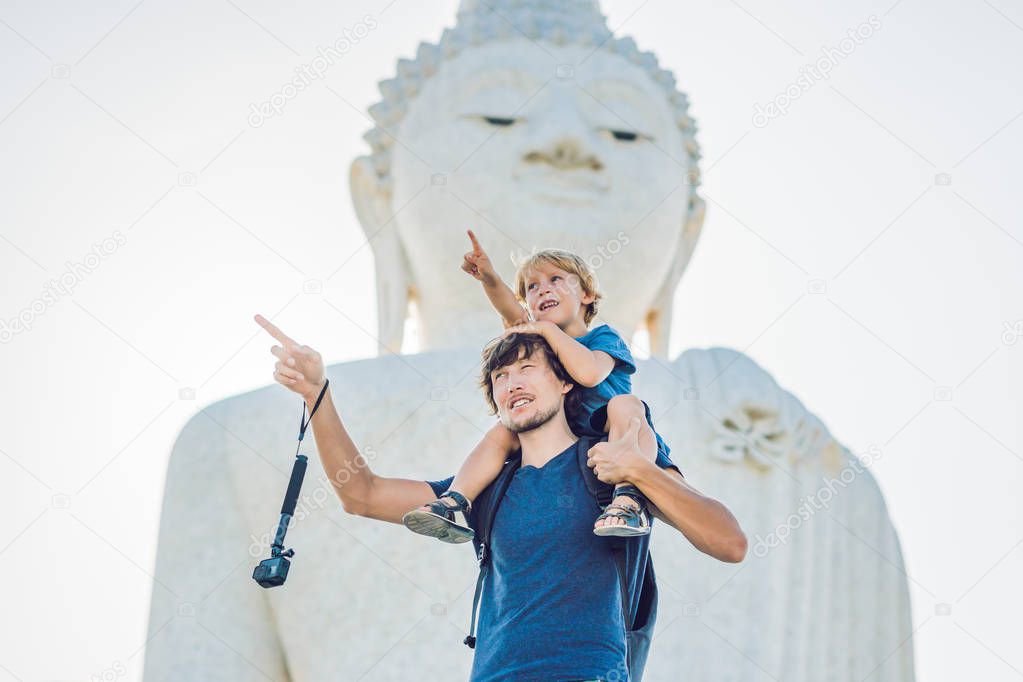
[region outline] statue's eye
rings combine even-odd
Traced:
[[[484,120],[488,123],[492,125],[501,126],[505,127],[510,126],[515,123],[515,119],[511,118],[484,116]]]
[[[640,136],[636,132],[620,130],[611,130],[609,131],[616,140],[623,141],[633,141],[637,140]]]

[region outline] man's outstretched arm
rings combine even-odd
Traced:
[[[640,465],[628,479],[640,489],[649,501],[654,515],[679,531],[699,550],[722,561],[736,563],[744,559],[747,549],[747,540],[737,521],[728,509],[718,501],[702,494],[686,482],[681,474],[673,469],[663,469],[643,458],[646,466]]]
[[[406,512],[434,500],[436,496],[427,481],[376,476],[370,468],[366,459],[358,450],[344,426],[333,402],[329,387],[311,423],[321,462],[344,509],[348,513],[398,524]],[[322,383],[313,392],[304,396],[309,410],[313,408]]]
[[[654,515],[681,532],[699,550],[722,561],[736,563],[744,559],[747,549],[747,540],[736,519],[722,503],[702,494],[686,482],[683,476],[675,469],[664,469],[642,456],[638,444],[639,419],[633,418],[628,430],[620,440],[598,443],[589,450],[588,464],[593,468],[601,481],[614,484],[623,481],[630,481],[638,487],[650,502]]]
[[[270,351],[277,359],[273,376],[276,381],[304,399],[312,415],[311,422],[321,462],[346,512],[376,519],[400,523],[404,513],[434,499],[434,494],[429,482],[378,477],[370,470],[367,460],[359,452],[343,425],[328,389],[314,414],[312,410],[326,380],[322,356],[312,348],[296,341],[262,315],[257,314],[253,319],[281,344],[273,346]]]

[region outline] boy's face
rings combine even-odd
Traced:
[[[490,376],[493,397],[501,421],[511,432],[520,433],[539,427],[558,414],[562,407],[562,396],[572,389],[572,385],[560,382],[541,351],[535,351],[531,356],[523,357],[508,365],[495,369]]]
[[[549,263],[542,262],[525,273],[524,279],[526,302],[535,320],[544,320],[552,322],[563,328],[576,319],[584,321],[585,307],[595,299],[592,294],[585,293],[578,276]]]

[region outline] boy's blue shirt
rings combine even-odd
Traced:
[[[589,330],[586,334],[575,339],[592,351],[604,351],[616,361],[614,367],[603,381],[592,387],[577,385],[574,390],[579,391],[581,406],[580,414],[574,419],[570,417],[569,424],[578,435],[599,435],[590,424],[590,416],[616,395],[632,393],[631,375],[636,372],[636,365],[630,350],[622,337],[606,323]]]
[[[631,375],[636,372],[636,364],[628,346],[620,334],[607,324],[601,324],[575,339],[592,351],[603,351],[615,360],[615,365],[604,381],[592,387],[578,385],[572,390],[580,392],[580,409],[574,414],[565,413],[570,427],[578,436],[602,436],[607,403],[613,396],[632,393]],[[648,422],[655,433],[658,447],[657,462],[659,466],[677,468],[670,460],[670,448],[664,441],[654,427],[648,406],[644,403]]]

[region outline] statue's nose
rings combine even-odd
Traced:
[[[593,170],[601,170],[604,166],[578,135],[571,133],[563,133],[551,137],[539,149],[532,151],[526,155],[525,160],[529,162],[544,162],[561,169],[586,168]]]
[[[550,104],[536,133],[536,145],[525,157],[525,161],[547,163],[556,168],[568,170],[579,168],[587,168],[598,171],[603,168],[603,164],[596,154],[592,145],[587,139],[588,124],[576,106],[573,97],[559,91]]]
[[[576,163],[583,155],[583,153],[580,142],[574,137],[564,136],[554,142],[551,155],[555,163],[566,164]]]

